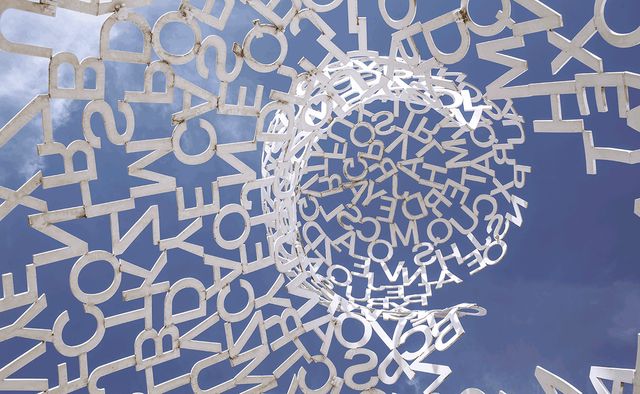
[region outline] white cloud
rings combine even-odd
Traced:
[[[11,41],[51,48],[53,53],[68,52],[74,53],[79,60],[92,56],[99,57],[99,42],[101,25],[109,15],[104,15],[97,17],[58,8],[55,18],[16,10],[9,10],[4,13],[0,21],[0,28],[4,36]],[[4,52],[0,53],[0,126],[7,122],[36,95],[48,93],[48,69],[49,59],[27,56]],[[29,178],[38,168],[42,168],[43,162],[35,151],[35,145],[41,141],[41,132],[34,121],[14,137],[14,141],[0,149],[0,164],[3,168],[0,172],[0,184],[5,184],[10,177],[14,182],[17,176],[23,181]],[[225,29],[225,39],[240,41],[252,26],[251,21],[257,14],[248,6],[241,7],[237,5],[234,9],[233,16],[244,23],[228,23]],[[52,115],[54,125],[64,123],[70,115],[72,100],[52,100]],[[144,7],[136,11],[151,20],[155,20],[161,13],[175,8],[175,0],[162,0],[151,7]],[[224,128],[232,130],[247,127],[244,122],[236,122],[228,118],[224,123]],[[234,87],[226,101],[232,102],[237,93]],[[119,29],[115,27],[111,34],[113,39],[117,39]],[[254,81],[246,84],[251,88],[255,85]],[[193,69],[188,71],[194,73],[194,77],[198,78]],[[116,85],[124,80],[115,80]],[[11,171],[4,171],[8,165]],[[185,140],[189,143],[190,135]]]
[[[11,41],[52,48],[53,53],[66,51],[73,53],[80,59],[99,55],[99,39],[101,26],[107,15],[99,17],[58,9],[55,18],[21,11],[9,10],[4,13],[0,22],[0,27],[4,36]],[[35,96],[48,92],[48,59],[1,52],[0,57],[0,124],[4,125],[25,105]],[[2,162],[16,163],[12,171],[0,171],[0,183],[5,183],[8,177],[18,176],[24,181],[42,166],[42,161],[35,151],[35,145],[43,138],[36,130],[24,130],[15,136],[10,148],[0,150]],[[69,101],[54,101],[52,108],[52,116],[55,123],[63,122],[68,115]]]
[[[54,53],[66,51],[74,53],[79,59],[99,55],[99,38],[101,25],[107,16],[103,15],[99,17],[58,9],[55,17],[50,17],[13,10],[9,10],[3,14],[0,26],[5,37],[11,41],[20,42],[51,48]],[[0,57],[0,66],[4,71],[0,77],[0,99],[9,96],[30,99],[35,94],[46,93],[48,77],[48,59],[5,53]]]
[[[640,305],[640,291],[636,283],[628,282],[620,282],[615,285],[620,289],[619,294],[620,299],[616,307],[616,311],[608,331],[609,336],[624,343],[635,344],[637,334],[640,330],[640,314],[638,314],[638,305]]]

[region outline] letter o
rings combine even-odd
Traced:
[[[370,323],[363,317],[357,314],[350,312],[340,314],[337,320],[335,335],[338,342],[348,349],[353,349],[360,348],[368,343],[372,335],[372,328]],[[342,328],[345,320],[350,318],[358,321],[363,324],[364,330],[363,334],[361,338],[354,342],[349,341],[345,339],[343,335]]]
[[[251,218],[245,208],[238,204],[228,204],[223,207],[215,217],[213,225],[213,233],[215,241],[223,248],[229,250],[238,248],[241,244],[245,242],[249,235],[250,231],[250,222]],[[222,219],[232,213],[237,213],[241,215],[244,221],[244,229],[242,234],[237,238],[229,240],[224,238],[221,234],[220,227]]]
[[[94,305],[99,304],[108,300],[117,292],[121,281],[121,273],[119,269],[119,262],[113,254],[102,250],[96,250],[88,253],[79,258],[74,264],[69,275],[70,287],[73,295],[80,301],[86,304]],[[114,274],[113,280],[106,289],[98,293],[86,293],[82,291],[79,285],[79,275],[83,268],[97,261],[105,261],[109,263],[113,270]]]

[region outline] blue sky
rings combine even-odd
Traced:
[[[454,372],[438,391],[452,394],[468,387],[478,387],[488,393],[502,389],[509,393],[541,392],[532,373],[538,364],[588,391],[588,366],[634,367],[636,335],[640,328],[640,270],[637,265],[640,218],[633,214],[633,202],[640,194],[636,166],[604,162],[598,164],[598,175],[587,175],[581,136],[568,134],[534,134],[532,120],[551,117],[547,98],[516,100],[516,109],[526,120],[526,142],[516,150],[518,162],[533,167],[519,195],[528,201],[523,227],[510,230],[508,254],[500,264],[438,294],[442,303],[474,302],[488,309],[487,317],[464,319],[466,335],[446,353],[433,355],[432,362],[448,364]],[[98,55],[99,28],[104,17],[87,17],[60,10],[56,20],[10,11],[2,19],[2,32],[9,38],[32,39],[57,51],[69,50],[81,57]],[[47,60],[2,54],[0,60],[0,123],[5,123],[36,94],[47,92]],[[24,266],[31,261],[31,254],[58,247],[53,240],[28,229],[25,217],[34,212],[20,206],[0,224],[1,272],[13,272],[15,283],[25,283]],[[49,327],[61,311],[67,308],[74,321],[68,340],[77,344],[92,333],[96,323],[81,314],[81,305],[73,300],[67,284],[72,260],[39,268],[39,290],[47,293],[50,308],[33,323],[39,327]],[[38,157],[34,146],[42,138],[36,121],[0,150],[0,184],[15,190],[39,168],[47,175],[59,172],[62,164],[54,159]],[[126,176],[128,167],[140,154],[126,155],[123,148],[108,144],[103,136],[103,148],[96,153],[101,178],[92,187],[94,203],[127,196],[129,187],[143,182]],[[526,47],[509,52],[528,61],[530,70],[512,83],[520,84],[571,79],[575,73],[590,71],[574,59],[552,77],[549,64],[559,51],[547,42],[544,32],[525,37]],[[640,144],[640,136],[617,117],[615,90],[607,91],[611,111],[597,114],[591,95],[592,113],[585,121],[597,144],[635,150]],[[175,175],[179,186],[192,193],[193,187],[204,186],[206,196],[215,177],[230,171],[219,161],[196,167],[186,167],[171,157],[164,157],[154,168]],[[181,107],[179,101],[165,107],[137,105],[135,140],[171,136],[170,115]],[[158,204],[162,213],[161,230],[162,238],[174,236],[187,227],[175,215],[175,195],[171,193],[136,201],[136,209],[121,216],[126,229],[152,204]],[[85,103],[55,100],[53,110],[56,139],[66,143],[82,137],[80,120]],[[107,63],[107,101],[113,104],[127,90],[140,90],[144,66]],[[638,49],[613,49],[596,34],[585,47],[604,59],[605,71],[638,71]],[[465,72],[473,85],[485,86],[504,72],[502,67],[478,60],[474,44],[487,39],[472,35],[472,45],[467,58],[449,69]],[[564,27],[556,31],[568,38],[573,37],[593,15],[592,2],[563,1],[545,2],[564,16]],[[254,125],[252,119],[209,114],[221,143],[252,139]],[[388,54],[391,30],[383,23],[375,3],[358,2],[360,14],[368,18],[369,48]],[[636,29],[640,4],[630,0],[610,0],[605,12],[613,29],[624,33]],[[301,35],[290,37],[287,64],[293,66],[302,55],[316,63],[325,54],[314,41],[318,34],[303,22]],[[108,217],[84,220],[67,227],[90,243],[90,249],[110,249]],[[94,366],[130,354],[134,340],[124,327],[115,328],[90,364]],[[186,275],[203,278],[211,274],[191,255],[182,251],[170,251],[168,269],[161,275],[172,282]],[[240,42],[258,15],[239,2],[223,35],[229,49],[234,41]],[[286,88],[286,77],[255,73],[246,67],[231,87],[231,101],[240,85],[247,85],[252,98],[257,83],[265,85],[265,90]],[[356,36],[348,34],[345,4],[324,16],[336,33],[335,42],[344,50],[357,48]],[[69,186],[35,193],[46,197],[50,209],[81,205],[79,187]],[[24,375],[57,379],[56,364],[62,360],[50,345],[47,355],[20,372]],[[144,391],[144,374],[129,372],[104,382],[120,392]],[[478,23],[490,23],[499,7],[499,1],[471,1],[469,12]],[[156,382],[187,372],[198,356],[186,355],[178,363],[158,366]],[[431,0],[419,3],[417,20],[425,21],[455,7],[454,3]],[[150,267],[158,251],[150,248],[150,232],[126,257],[145,260]],[[21,340],[0,344],[0,365],[26,350],[30,343]],[[151,23],[176,5],[174,1],[161,1],[141,11]],[[459,42],[456,31],[445,29],[434,36],[443,50],[455,49]],[[430,383],[422,378],[410,383],[401,379],[390,391],[417,392]],[[176,52],[184,48],[190,37],[186,31],[169,30]],[[125,48],[133,46],[130,30],[115,30],[114,43]],[[211,217],[191,240],[204,245],[210,241]],[[206,138],[195,133],[186,140],[184,149],[197,151]],[[260,150],[239,156],[259,172]],[[186,78],[196,76],[194,63],[176,68]],[[563,109],[567,118],[577,116],[577,106],[568,99]],[[213,74],[209,79],[197,81],[215,92],[219,86]],[[532,16],[514,4],[513,18],[527,19]],[[121,312],[130,307],[109,303],[105,314]],[[261,241],[265,235],[253,230],[248,244]],[[257,56],[272,57],[266,45],[256,48]],[[640,104],[640,97],[634,90],[630,94],[631,108]],[[222,196],[223,202],[232,202],[240,188]],[[99,267],[88,275],[97,278],[110,272]],[[393,17],[404,14],[401,5],[389,10]],[[102,289],[105,284],[87,279],[87,286]],[[8,315],[0,316],[2,326],[16,318]],[[75,361],[68,359],[71,376],[76,376]],[[126,328],[141,331],[141,321]],[[42,29],[27,29],[33,23],[42,23]],[[212,248],[210,253],[238,254]],[[254,278],[256,292],[265,284]],[[161,302],[157,302],[159,315],[157,323],[161,326]],[[187,195],[188,204],[195,202],[192,194]],[[123,281],[124,289],[135,285]],[[216,31],[203,29],[205,35]]]

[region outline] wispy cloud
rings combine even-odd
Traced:
[[[621,289],[619,302],[616,306],[616,311],[607,334],[612,338],[630,344],[635,343],[637,334],[640,330],[640,315],[638,312],[638,305],[640,305],[640,290],[636,283],[624,282],[620,282],[618,285]]]
[[[99,56],[99,38],[100,28],[106,16],[99,17],[58,9],[55,17],[50,17],[13,10],[5,11],[1,21],[1,29],[6,38],[12,41],[52,48],[53,53],[62,52],[72,52],[80,59],[91,56]],[[0,66],[4,71],[0,76],[0,99],[4,99],[9,96],[14,99],[18,97],[28,99],[37,93],[46,93],[48,77],[48,59],[4,53],[0,60]]]
[[[0,24],[4,36],[12,41],[52,48],[53,53],[66,51],[73,53],[80,59],[90,56],[98,56],[100,27],[107,16],[97,17],[59,9],[55,18],[13,10],[9,10],[3,14]],[[25,105],[35,96],[48,92],[48,59],[3,52],[0,57],[0,124],[4,125]],[[42,167],[42,161],[35,151],[35,145],[42,140],[41,131],[31,123],[5,147],[0,150],[0,162],[4,171],[0,171],[0,183],[5,184],[9,178],[24,180],[31,176],[37,169]],[[70,101],[57,101],[52,103],[52,115],[55,125],[64,122],[68,116]]]

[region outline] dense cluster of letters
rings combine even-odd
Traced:
[[[541,96],[550,98],[550,118],[532,121],[534,133],[581,133],[588,173],[596,174],[597,161],[640,163],[640,152],[596,145],[584,121],[592,107],[607,112],[606,89],[617,89],[617,115],[640,132],[640,108],[629,108],[629,89],[640,89],[640,75],[629,71],[606,72],[601,58],[583,47],[597,33],[612,47],[627,48],[640,44],[640,28],[624,35],[611,30],[604,16],[605,0],[595,0],[593,16],[571,40],[553,30],[563,27],[562,16],[539,0],[501,0],[501,9],[492,25],[478,25],[463,0],[452,11],[418,22],[416,14],[421,2],[407,0],[405,17],[394,19],[388,13],[391,1],[371,2],[391,33],[388,54],[368,47],[372,27],[361,13],[365,0],[238,0],[173,1],[169,11],[150,21],[153,0],[2,0],[0,14],[11,9],[54,17],[58,9],[105,17],[100,34],[99,57],[80,59],[74,54],[0,37],[1,56],[30,56],[49,59],[48,93],[37,96],[0,129],[0,150],[36,119],[40,124],[39,157],[59,159],[61,165],[37,171],[19,188],[0,186],[0,221],[24,213],[31,231],[56,242],[51,250],[35,250],[25,269],[26,285],[3,273],[0,311],[10,322],[0,328],[0,349],[20,349],[11,362],[0,366],[0,391],[103,392],[142,375],[146,392],[188,391],[199,392],[390,392],[399,381],[424,376],[424,393],[433,393],[452,372],[449,367],[428,361],[431,354],[449,349],[464,333],[463,320],[487,311],[474,303],[433,306],[437,290],[499,263],[507,253],[506,234],[522,226],[526,200],[517,196],[532,168],[515,160],[528,126],[516,110],[518,99]],[[526,36],[542,34],[559,52],[550,65],[554,76],[573,58],[592,71],[564,80],[517,85],[512,82],[527,71],[527,61],[501,52],[524,47]],[[510,69],[484,87],[475,87],[455,65],[469,56],[474,37],[478,61],[499,64]],[[620,392],[626,383],[640,391],[640,377],[633,370],[592,367],[590,378],[598,393]],[[52,107],[59,99],[83,104],[76,140],[53,126]],[[258,15],[240,42],[229,46],[225,34],[242,8]],[[534,373],[545,393],[580,393],[572,385],[540,367]],[[176,53],[161,32],[174,23],[192,32],[186,53]],[[290,41],[313,30],[322,56],[297,56]],[[128,40],[140,44],[137,51],[112,48],[111,34],[120,23],[136,27]],[[433,32],[450,25],[458,29],[457,50],[443,52]],[[340,37],[328,14],[343,10],[349,37]],[[581,118],[564,119],[561,99],[575,98]],[[126,179],[118,193],[103,193],[105,179]],[[196,128],[208,142],[193,149],[186,142]],[[75,196],[63,207],[54,195],[58,189]],[[64,274],[68,281],[51,283],[49,266]],[[127,166],[124,173],[103,170],[120,159]],[[534,17],[518,21],[511,7],[525,9]],[[65,86],[59,70],[72,67],[72,83]],[[248,138],[238,138],[233,129],[252,124]],[[37,365],[41,375],[22,377],[30,365]],[[78,324],[92,327],[89,335],[73,333]],[[183,178],[202,167],[194,186]],[[128,66],[128,78],[120,78],[114,65]],[[98,265],[107,275],[85,275]],[[263,76],[279,81],[276,87],[263,82]],[[352,51],[343,48],[346,39],[354,41]],[[114,161],[104,151],[119,152]],[[465,394],[482,393],[470,387]]]
[[[406,64],[371,54],[366,57],[355,58],[346,63],[331,64],[310,79],[301,81],[288,105],[278,101],[272,110],[277,111],[268,131],[257,135],[257,139],[265,141],[263,150],[264,212],[275,212],[284,219],[271,222],[270,235],[274,241],[274,254],[278,268],[292,279],[306,271],[322,296],[330,303],[337,292],[354,309],[359,303],[390,315],[419,317],[433,291],[449,283],[461,283],[458,265],[466,267],[472,274],[501,261],[507,249],[504,239],[511,223],[520,226],[522,221],[520,208],[528,204],[513,192],[523,187],[529,167],[516,164],[512,148],[525,141],[520,118],[511,107],[505,109],[484,100],[478,90],[464,82],[464,75],[441,70],[437,75],[415,75]]]

